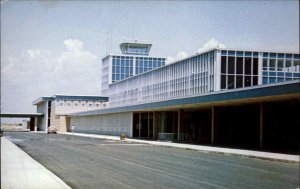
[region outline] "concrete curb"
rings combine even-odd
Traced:
[[[131,142],[146,144],[161,146],[178,148],[194,150],[213,153],[218,153],[230,155],[235,155],[244,157],[261,159],[268,160],[284,162],[291,163],[299,163],[299,156],[297,155],[293,155],[276,153],[264,152],[248,150],[232,149],[228,148],[212,147],[208,146],[194,145],[175,143],[170,142],[154,141],[150,141],[126,138],[126,139],[122,141]],[[120,137],[114,136],[98,135],[94,134],[74,133],[63,132],[59,132],[59,134],[87,137],[94,138],[113,140],[120,141]]]
[[[26,153],[14,144],[4,137],[1,137],[1,188],[6,189],[10,188],[15,189],[42,189],[40,188],[47,189],[70,189],[70,187],[54,174],[32,158]]]

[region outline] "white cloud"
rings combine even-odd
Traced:
[[[218,48],[216,47],[221,48],[225,48],[225,45],[220,43],[220,42],[213,38],[211,39],[207,42],[200,48],[199,47],[198,53],[200,53],[208,50],[214,48]]]
[[[73,39],[68,39],[64,41],[64,44],[66,48],[70,51],[81,51],[83,48],[83,42],[79,41],[81,40]]]
[[[30,58],[35,58],[39,56],[40,56],[41,52],[40,49],[29,49],[25,52],[29,55]]]
[[[168,56],[167,59],[166,64],[169,64],[178,60],[186,58],[188,55],[187,53],[183,51],[179,51],[175,57]]]
[[[63,43],[65,47],[64,51],[56,55],[48,51],[41,49],[36,49],[32,48],[25,50],[15,57],[11,56],[1,57],[1,92],[2,110],[6,112],[35,112],[35,107],[31,106],[32,101],[41,96],[47,96],[57,94],[80,95],[100,95],[101,75],[101,64],[98,60],[97,56],[85,50],[83,42],[77,39],[73,39],[71,40],[65,40]],[[23,106],[18,106],[19,104]]]
[[[74,39],[69,39],[64,41],[64,43],[66,50],[60,54],[57,60],[58,63],[55,70],[56,78],[60,81],[59,88],[59,93],[64,93],[81,95],[90,94],[88,95],[96,94],[100,93],[101,66],[98,60],[97,56],[88,51],[84,50],[84,44],[80,40]]]

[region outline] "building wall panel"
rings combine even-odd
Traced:
[[[100,115],[89,116],[85,116],[71,117],[70,120],[71,127],[75,128],[74,132],[86,133],[111,135],[118,136],[123,133],[128,137],[132,137],[132,112],[125,112],[123,113],[119,113]]]

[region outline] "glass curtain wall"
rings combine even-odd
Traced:
[[[238,51],[232,51],[222,50],[221,55],[221,89],[223,90],[230,89],[239,88],[257,85],[258,83],[258,52]]]
[[[287,81],[288,81],[300,78],[299,71],[300,71],[299,66],[299,54],[281,53],[272,53],[264,52],[263,55],[263,84],[273,83]]]

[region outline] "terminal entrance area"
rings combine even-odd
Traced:
[[[153,138],[153,113],[151,112],[145,112],[141,113],[134,113],[133,116],[133,137],[138,138],[149,138],[147,139]]]
[[[299,145],[298,138],[300,122],[300,118],[297,114],[300,109],[300,104],[298,100],[291,101],[263,102],[249,103],[221,106],[216,106],[208,108],[203,108],[183,109],[168,111],[140,112],[133,113],[133,137],[158,140],[163,141],[171,141],[185,143],[193,143],[195,144],[242,149],[259,150],[282,153],[299,154]]]

